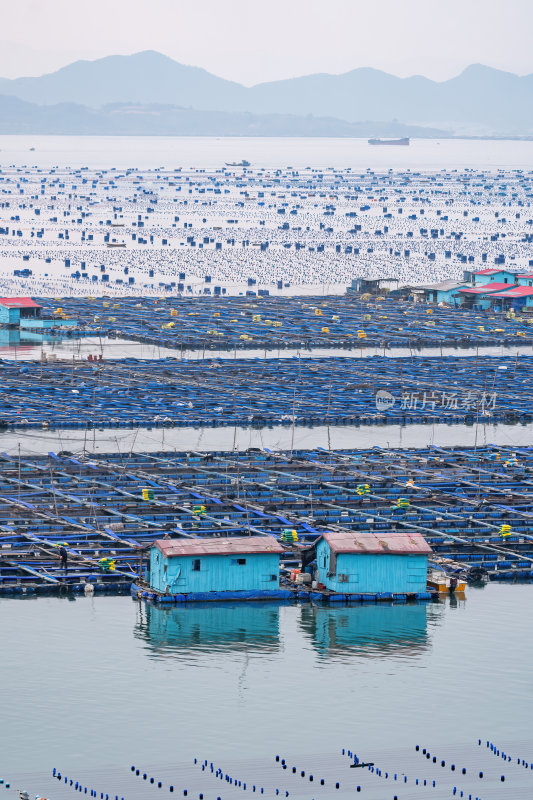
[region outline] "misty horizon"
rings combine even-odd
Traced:
[[[183,64],[197,65],[211,73],[246,86],[316,74],[340,75],[363,66],[403,78],[420,75],[439,83],[459,75],[469,64],[481,64],[520,76],[533,73],[530,33],[533,23],[533,6],[529,0],[508,0],[504,7],[484,0],[448,0],[445,4],[430,0],[382,0],[375,4],[362,0],[330,0],[326,7],[320,0],[272,0],[267,4],[245,0],[207,0],[197,5],[179,0],[153,0],[149,7],[141,0],[92,0],[90,13],[80,16],[79,9],[68,0],[53,0],[45,5],[34,0],[20,0],[2,5],[3,32],[0,36],[0,75],[5,78],[30,77],[48,74],[79,60],[94,60],[112,55],[128,55],[148,50],[159,52]]]
[[[76,58],[55,68],[30,74],[10,75],[0,74],[0,79],[15,80],[22,78],[39,78],[54,74],[77,63],[92,63],[114,58],[126,58],[151,53],[167,58],[181,65],[204,71],[224,80],[229,80],[247,88],[253,88],[262,84],[320,75],[335,76],[340,76],[363,70],[378,72],[400,79],[422,78],[438,84],[442,84],[459,77],[473,67],[482,67],[486,69],[509,74],[515,77],[528,77],[533,75],[533,64],[530,71],[521,72],[508,69],[502,69],[492,64],[481,62],[471,62],[446,77],[435,78],[421,72],[402,74],[398,71],[388,70],[370,64],[354,66],[343,71],[319,70],[312,72],[289,74],[274,81],[270,80],[263,80],[252,83],[230,79],[219,73],[210,69],[199,63],[188,63],[161,51],[149,48],[125,53],[111,52],[107,54],[90,58]]]

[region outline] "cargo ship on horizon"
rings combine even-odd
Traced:
[[[395,139],[388,139],[372,138],[368,140],[368,144],[373,145],[393,145],[406,146],[410,145],[410,140],[407,136],[403,138]]]

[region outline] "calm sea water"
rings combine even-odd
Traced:
[[[345,744],[371,755],[375,748],[393,748],[421,741],[437,746],[477,744],[478,737],[502,743],[531,740],[531,719],[533,711],[531,587],[519,585],[489,585],[480,589],[469,588],[465,600],[431,604],[338,608],[260,604],[212,605],[182,608],[154,608],[125,597],[57,599],[0,600],[0,637],[2,644],[0,754],[2,774],[60,768],[67,774],[102,765],[161,764],[185,761],[199,755],[215,759],[270,756],[281,751],[296,754],[337,752]]]
[[[339,426],[292,427],[276,425],[271,428],[231,427],[179,428],[100,429],[84,430],[65,429],[56,431],[26,430],[0,433],[0,452],[16,455],[20,451],[22,455],[42,454],[66,450],[76,453],[86,450],[96,453],[105,453],[115,449],[125,454],[133,450],[140,452],[187,451],[238,450],[243,451],[249,448],[268,448],[278,450],[325,448],[330,449],[366,449],[376,446],[388,448],[417,448],[432,445],[440,446],[471,447],[488,445],[520,447],[533,445],[533,423],[521,424],[462,425],[434,424]]]
[[[385,169],[437,170],[444,169],[533,169],[533,142],[480,140],[437,140],[413,139],[409,147],[383,147],[369,146],[366,139],[299,138],[146,137],[54,136],[4,136],[0,137],[0,166],[37,166],[45,169],[55,166],[102,168],[118,168],[135,167],[139,169],[189,167],[211,168],[222,167],[224,163],[245,159],[251,162],[252,168],[280,168],[291,166],[301,169],[307,166],[322,168]]]

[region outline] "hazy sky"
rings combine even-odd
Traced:
[[[0,0],[0,76],[38,75],[56,69],[79,58],[93,59],[112,54],[127,54],[148,49],[157,50],[181,62],[202,67],[218,75],[250,85],[257,82],[317,72],[340,73],[363,65],[379,68],[401,76],[421,74],[441,81],[457,74],[468,64],[478,62],[521,74],[533,73],[533,0],[330,0]]]

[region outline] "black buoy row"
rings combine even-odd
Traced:
[[[157,788],[163,788],[163,781],[158,780],[156,784],[156,779],[153,777],[148,777],[148,774],[144,772],[141,775],[141,770],[133,765],[129,769],[137,776],[142,777],[143,780],[148,781],[151,785],[157,785]],[[174,793],[174,786],[169,784],[169,791]],[[186,796],[187,792],[185,789],[184,793]]]
[[[430,753],[431,752],[424,747],[421,751],[422,755],[426,755],[425,756],[427,760],[432,760],[432,763],[437,764],[438,758]],[[440,767],[445,767],[447,762],[443,759],[440,759]],[[451,771],[456,771],[456,765],[451,763],[450,767]],[[467,771],[464,767],[461,770],[461,774],[466,775]],[[415,749],[418,753],[420,750],[420,746],[416,744]]]
[[[194,758],[194,764],[200,767],[203,772],[208,771],[216,778],[224,781],[232,787],[264,794],[265,789],[225,773],[220,767],[215,767],[214,763]],[[352,766],[367,767],[370,773],[374,774],[378,777],[389,778],[389,773],[375,766],[374,762],[361,763],[356,753],[343,747],[342,753],[354,762]],[[295,766],[289,767],[286,759],[276,755],[274,760],[285,770],[290,769],[291,773],[311,782],[315,782],[315,776],[303,769],[299,769]],[[469,793],[457,786],[453,786],[452,795],[467,800],[481,800],[479,796]],[[414,785],[437,788],[437,781],[430,778],[415,778]],[[416,745],[415,750],[423,755],[435,765],[440,760],[427,749]],[[132,765],[130,770],[153,785],[157,784],[155,779]],[[493,743],[487,741],[487,748],[496,755],[503,757],[507,761],[511,761],[511,757],[497,749]],[[70,784],[74,789],[87,794],[89,789],[70,779]],[[406,774],[390,773],[394,781],[403,780],[404,785],[409,781]],[[276,796],[282,796],[289,797],[289,791],[277,788],[272,790]],[[529,764],[525,760],[517,758],[516,763],[527,768]],[[100,793],[100,800],[113,800],[108,794]],[[90,796],[98,798],[97,791],[90,789]],[[459,771],[452,762],[449,769],[453,772]],[[467,769],[463,766],[460,771],[462,775],[467,775]],[[501,783],[506,782],[506,776],[502,774],[499,779]],[[62,776],[53,769],[54,776],[61,780]],[[478,779],[484,779],[483,771],[478,771]],[[446,761],[441,758],[440,763],[441,767],[446,767]],[[189,791],[184,788],[183,797],[189,797]],[[321,786],[325,786],[325,781],[322,777],[318,782]],[[340,782],[336,781],[334,789],[340,789]],[[356,792],[361,792],[361,785],[356,785]],[[204,794],[199,792],[198,799],[203,800]],[[162,781],[157,781],[158,788],[162,788]],[[174,792],[174,786],[169,786],[170,791]],[[64,782],[68,783],[68,778],[64,777]],[[116,794],[114,800],[120,800]],[[478,746],[483,743],[478,739]]]
[[[282,769],[288,769],[288,766],[286,762],[286,759],[282,758],[278,755],[275,756],[275,761],[279,763]],[[292,766],[291,770],[292,774],[296,774],[299,771],[300,773],[300,777],[305,778],[306,774],[305,770],[299,770],[294,766]],[[307,777],[310,782],[314,782],[315,778],[313,774],[309,774]],[[325,779],[321,778],[319,782],[321,786],[325,786]],[[336,784],[336,788],[340,788],[340,784]]]
[[[83,785],[83,783],[63,775],[54,767],[52,771],[52,776],[56,778],[56,779],[73,788],[74,790],[94,798],[100,798],[100,800],[124,800],[124,797],[119,798],[119,796],[103,792],[99,792],[92,788]]]

